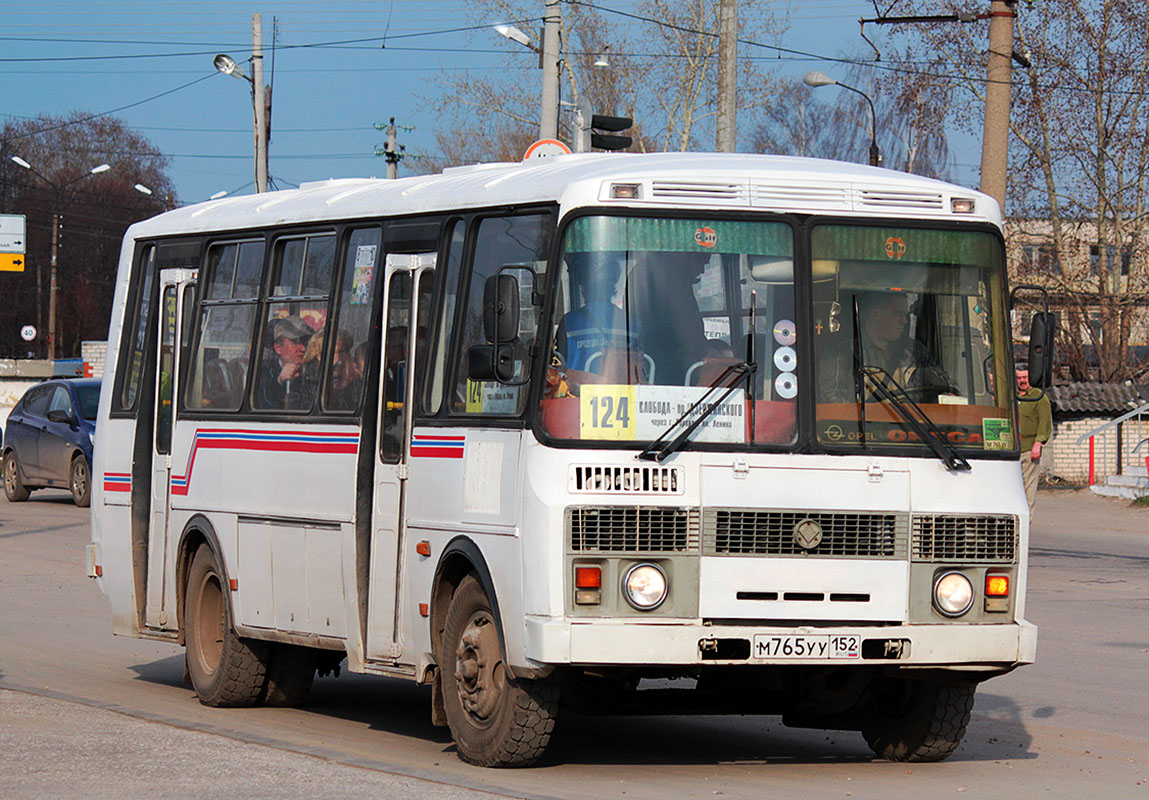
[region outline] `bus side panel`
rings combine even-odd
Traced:
[[[105,369],[102,381],[96,433],[96,446],[93,453],[91,508],[92,571],[102,592],[109,600],[113,615],[113,631],[119,635],[138,635],[139,610],[136,606],[136,590],[133,577],[131,503],[132,452],[135,434],[134,419],[109,419],[123,328],[135,242],[129,231],[123,240],[107,340]]]

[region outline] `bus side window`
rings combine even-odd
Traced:
[[[135,299],[134,313],[125,317],[123,332],[125,343],[117,370],[120,374],[121,387],[118,406],[122,410],[131,410],[135,408],[140,386],[146,354],[147,335],[150,327],[154,288],[157,274],[155,263],[156,246],[150,245],[143,252],[133,272],[133,279],[142,283]]]
[[[438,329],[435,336],[432,366],[423,407],[427,414],[433,416],[438,414],[442,405],[451,333],[453,329],[466,226],[464,220],[456,220],[451,223],[451,230],[448,240],[446,256],[446,267],[442,285],[442,298]]]
[[[196,342],[187,373],[190,377],[184,395],[186,407],[193,410],[236,411],[241,407],[250,357],[258,295],[258,276],[262,270],[264,241],[217,243],[209,249],[206,263],[203,298]]]
[[[540,291],[545,279],[546,261],[553,221],[549,213],[481,219],[476,236],[461,333],[454,345],[457,353],[455,387],[451,400],[451,410],[453,414],[518,415],[523,411],[527,393],[524,386],[507,385],[494,381],[474,381],[468,378],[468,354],[472,346],[489,344],[483,327],[483,305],[486,280],[497,273],[502,266],[529,266],[535,273],[533,288],[531,274],[521,269],[506,272],[518,280],[521,295],[527,302],[520,301],[518,333],[514,346],[516,350],[515,381],[522,380],[530,368],[526,355],[537,334],[537,310],[529,301],[532,291]]]
[[[303,413],[311,412],[319,392],[321,359],[329,338],[337,338],[328,329],[328,309],[334,265],[336,237],[330,233],[315,235],[284,237],[276,242],[267,299],[264,308],[260,362],[252,396],[252,408],[263,410],[287,410]]]
[[[377,227],[356,229],[349,232],[334,319],[329,328],[334,331],[334,340],[325,357],[325,370],[326,380],[323,405],[326,410],[342,413],[351,413],[358,409],[363,392],[369,334],[371,330],[371,316],[380,256],[381,230]]]

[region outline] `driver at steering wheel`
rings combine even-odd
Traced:
[[[877,367],[885,371],[874,376],[897,394],[899,386],[915,401],[935,402],[938,395],[953,392],[953,382],[922,342],[907,336],[907,326],[910,307],[908,294],[898,291],[884,292],[857,292],[857,297],[863,356],[866,366]],[[853,338],[845,337],[827,349],[822,357],[819,372],[820,402],[847,402],[855,400]],[[867,399],[872,399],[874,389],[867,387]]]

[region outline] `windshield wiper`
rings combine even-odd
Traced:
[[[638,455],[639,459],[656,461],[660,463],[680,448],[689,437],[737,388],[744,379],[749,381],[756,370],[756,364],[745,361],[728,366],[714,381],[707,386],[707,391]],[[725,392],[714,402],[705,406],[693,421],[673,440],[665,444],[661,443],[686,419],[708,400],[715,391],[725,388]]]
[[[905,389],[883,368],[865,364],[857,296],[852,297],[853,335],[853,353],[856,397],[859,407],[859,424],[860,442],[865,448],[867,440],[867,422],[865,406],[865,383],[867,377],[873,384],[877,395],[892,406],[904,421],[950,471],[969,471],[971,467],[944,438],[943,434],[919,406],[909,397]],[[908,400],[909,406],[892,392],[884,382],[877,378],[880,374]]]
[[[950,471],[967,471],[971,469],[969,462],[958,454],[954,448],[946,441],[942,432],[916,402],[906,396],[906,390],[883,368],[863,364],[858,370],[861,380],[869,378],[877,395],[892,406],[915,433],[943,463]],[[887,386],[886,381],[907,399],[904,401]]]

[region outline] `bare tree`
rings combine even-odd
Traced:
[[[82,340],[106,338],[122,235],[131,223],[154,215],[177,200],[167,173],[167,160],[144,137],[127,128],[121,120],[106,117],[90,118],[78,112],[66,117],[44,116],[5,125],[0,135],[0,212],[26,215],[28,234],[25,272],[0,272],[0,356],[24,356],[30,348],[17,337],[20,327],[39,318],[47,325],[48,282],[53,216],[59,214],[57,317],[61,336],[55,349],[59,357],[79,355]],[[90,169],[106,162],[112,169],[96,175],[88,175]],[[16,155],[34,167],[35,173],[14,163],[10,158]],[[137,182],[153,192],[147,196],[134,188]],[[41,289],[37,290],[37,267],[42,271]]]
[[[1144,250],[1149,149],[1149,21],[1143,3],[1130,0],[1046,0],[1036,5],[1018,5],[1015,48],[1030,64],[1014,70],[1007,227],[1013,252],[1030,252],[1042,242],[1049,247],[1048,257],[1024,259],[1013,266],[1026,277],[1040,279],[1052,292],[1062,315],[1060,345],[1070,373],[1075,379],[1124,380],[1145,374],[1148,366],[1130,354],[1130,338],[1146,337],[1145,305],[1149,300],[1149,255]],[[950,24],[904,27],[891,38],[908,43],[893,62],[904,71],[942,76],[952,85],[954,100],[945,106],[945,123],[981,137],[987,34],[985,26]],[[898,7],[902,14],[951,13],[950,4],[923,0]]]
[[[606,14],[588,4],[572,3],[563,5],[561,93],[565,102],[574,104],[585,92],[596,112],[631,117],[634,152],[711,148],[716,102],[717,0],[646,0],[634,15],[658,22]],[[445,92],[435,102],[444,126],[436,135],[441,153],[423,163],[429,169],[484,160],[518,160],[527,144],[537,138],[539,77],[531,56],[508,48],[506,69],[486,78],[467,72],[444,76],[439,83]],[[773,78],[760,72],[749,58],[742,59],[738,106],[743,130],[751,130],[750,118],[774,89]],[[541,3],[484,0],[470,6],[476,20],[514,19],[525,32],[537,29]],[[742,36],[764,36],[781,29],[783,22],[747,1]],[[560,138],[573,140],[573,114],[560,114]],[[610,67],[597,69],[593,64],[602,55],[609,57]]]

